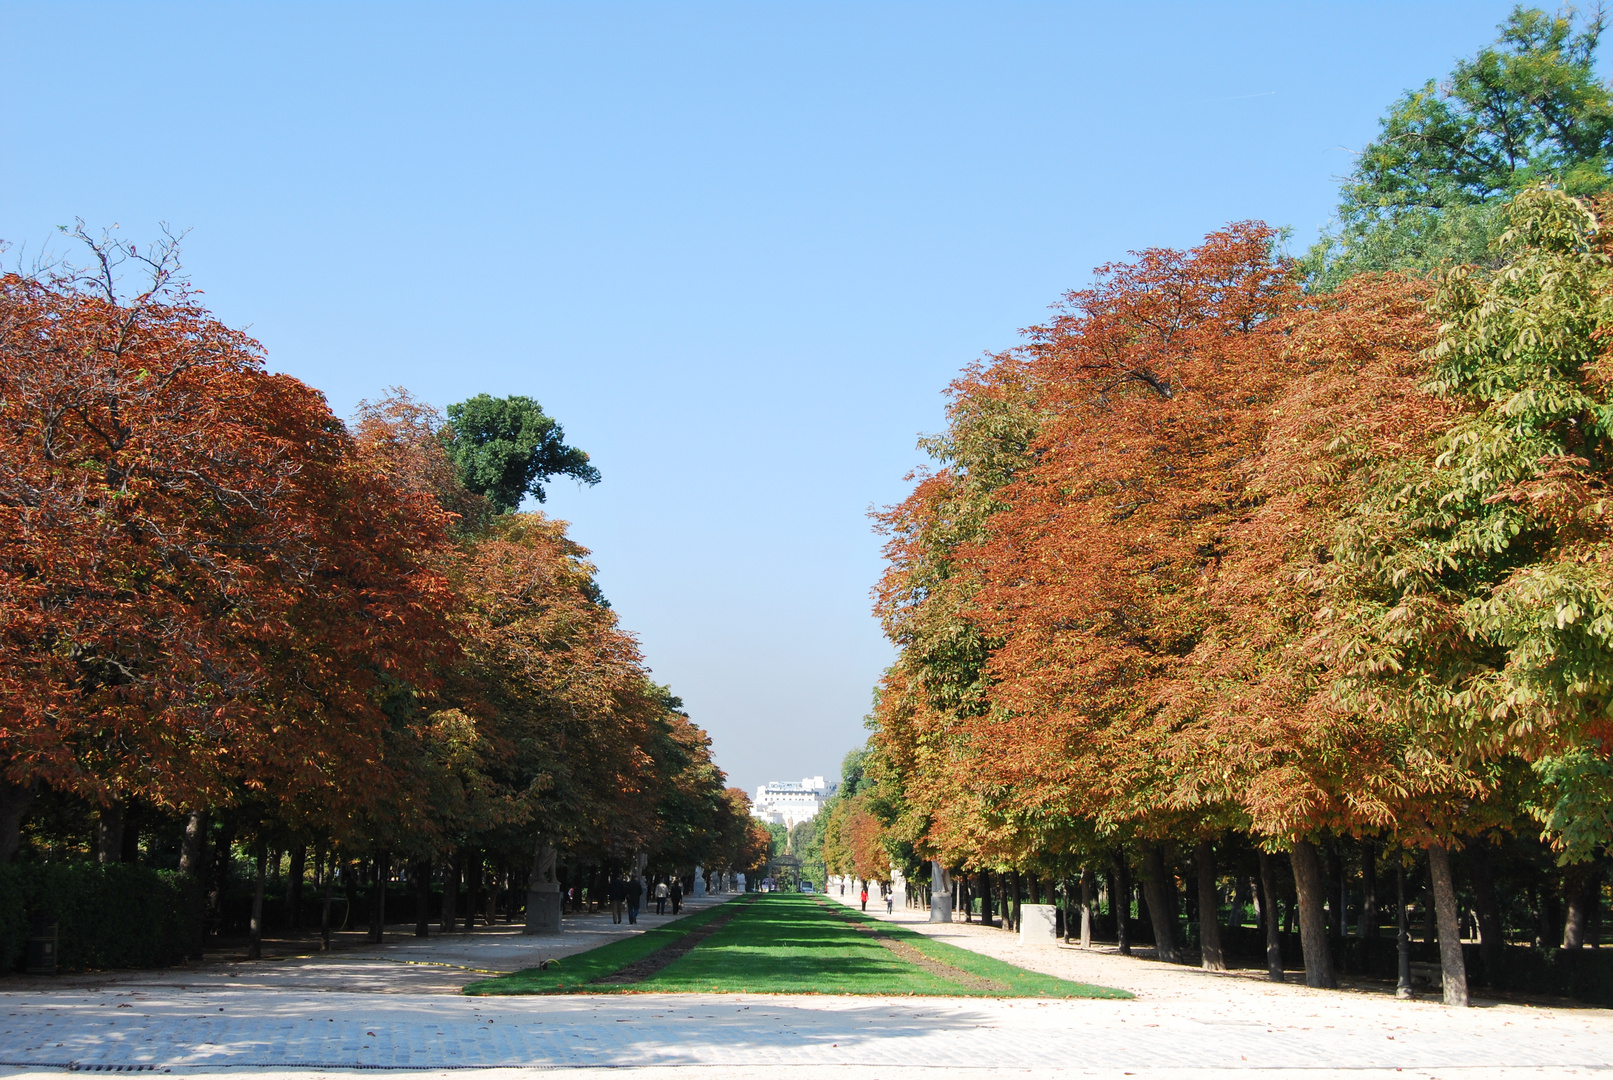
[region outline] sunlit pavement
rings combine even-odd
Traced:
[[[970,1075],[1209,1077],[1222,1074],[1483,1077],[1556,1076],[1613,1070],[1613,1024],[1607,1011],[1497,1006],[1458,1011],[1364,994],[1327,994],[1127,959],[1054,948],[1018,948],[1007,933],[959,924],[928,928],[963,944],[1043,971],[1134,989],[1138,1001],[1065,1001],[733,995],[637,995],[470,999],[452,993],[472,968],[503,970],[612,936],[606,925],[579,919],[559,942],[485,931],[385,951],[187,972],[160,972],[29,983],[9,979],[0,998],[0,1060],[9,1074],[58,1070],[165,1070],[197,1075],[269,1068],[288,1076],[363,1068],[422,1070],[565,1068],[580,1079],[603,1068],[648,1077],[715,1076],[727,1069],[791,1076],[934,1077],[936,1068],[966,1069]],[[918,912],[898,912],[896,919],[926,930]]]

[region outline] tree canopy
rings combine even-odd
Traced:
[[[1358,153],[1355,165],[1342,187],[1336,227],[1311,250],[1308,262],[1319,284],[1331,288],[1354,273],[1395,270],[1427,272],[1444,262],[1479,263],[1488,259],[1489,245],[1506,226],[1498,206],[1535,182],[1550,181],[1571,194],[1592,197],[1608,188],[1613,167],[1613,93],[1595,72],[1596,51],[1606,24],[1601,11],[1582,21],[1570,10],[1555,14],[1519,6],[1509,16],[1496,43],[1457,65],[1448,77],[1407,92],[1380,121],[1380,135]]]
[[[514,512],[528,494],[541,503],[545,501],[544,483],[556,476],[568,476],[592,486],[602,479],[584,451],[565,445],[563,428],[546,414],[536,400],[522,396],[496,397],[483,393],[447,407],[446,444],[466,489],[489,500],[496,513]]]
[[[261,346],[215,320],[178,273],[175,245],[146,249],[80,233],[96,261],[90,272],[0,276],[0,676],[8,711],[0,732],[0,862],[78,850],[109,862],[125,857],[115,833],[131,815],[175,837],[167,856],[195,875],[206,861],[227,867],[237,836],[322,853],[328,870],[385,881],[406,857],[416,884],[435,872],[476,890],[484,869],[504,876],[504,892],[530,877],[548,849],[579,885],[610,871],[752,870],[766,855],[766,836],[713,760],[710,740],[667,687],[653,683],[636,641],[601,597],[592,563],[559,520],[518,511],[519,498],[560,473],[595,483],[599,476],[530,399],[474,397],[443,417],[399,389],[362,405],[350,426],[332,415],[319,391],[265,369]],[[92,852],[29,814],[31,806],[100,817]],[[115,270],[132,262],[150,271],[149,288],[124,295]]]

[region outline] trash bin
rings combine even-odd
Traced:
[[[57,967],[58,943],[58,920],[47,917],[36,917],[31,920],[26,957],[26,970],[28,974],[43,975],[55,975]]]

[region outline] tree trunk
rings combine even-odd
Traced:
[[[389,876],[389,857],[384,851],[373,858],[373,882],[370,909],[370,924],[368,934],[369,941],[373,943],[382,943],[384,939],[385,911],[387,884]]]
[[[1406,897],[1406,879],[1403,853],[1397,851],[1395,859],[1396,869],[1396,909],[1397,963],[1397,981],[1396,998],[1410,999],[1413,995],[1410,971],[1411,942]]]
[[[95,858],[98,863],[104,865],[118,863],[122,860],[125,805],[121,800],[114,800],[99,810],[97,826]]]
[[[0,781],[0,864],[12,862],[20,845],[20,828],[21,822],[36,793],[37,785],[31,783],[24,785]]]
[[[286,922],[288,929],[295,931],[300,929],[306,861],[307,845],[299,841],[291,850],[286,896],[287,916]]]
[[[1093,904],[1092,871],[1084,866],[1081,872],[1081,886],[1079,944],[1084,948],[1090,948],[1092,940],[1092,908]]]
[[[1276,875],[1271,855],[1263,849],[1257,849],[1259,868],[1261,896],[1261,921],[1265,936],[1268,976],[1271,981],[1284,982],[1285,977],[1281,946],[1280,909],[1277,892]]]
[[[1251,897],[1250,880],[1245,874],[1234,875],[1234,887],[1226,918],[1225,927],[1229,933],[1235,933],[1243,926],[1247,903]]]
[[[1329,899],[1330,914],[1328,931],[1342,942],[1347,937],[1347,890],[1348,880],[1345,870],[1342,848],[1343,842],[1341,838],[1327,847],[1327,858],[1328,886],[1334,890]],[[1344,953],[1341,948],[1341,960]]]
[[[1325,906],[1327,897],[1317,845],[1309,841],[1301,840],[1294,843],[1291,857],[1298,899],[1301,940],[1307,986],[1315,988],[1334,988],[1336,984],[1330,957]]]
[[[255,870],[254,890],[250,921],[250,935],[248,955],[250,960],[260,960],[262,955],[263,918],[265,882],[267,866],[267,854],[266,841],[260,836],[254,844]]]
[[[417,904],[416,937],[429,937],[429,901],[431,889],[432,861],[428,859],[415,861],[412,871],[416,888]]]
[[[326,951],[330,950],[332,896],[336,863],[334,851],[327,854],[325,861],[321,918],[321,948]]]
[[[1145,848],[1143,865],[1144,875],[1143,886],[1155,938],[1156,957],[1164,962],[1175,963],[1181,961],[1175,938],[1176,920],[1175,905],[1168,899],[1174,891],[1173,882],[1168,886],[1162,849],[1157,846]]]
[[[1202,966],[1205,970],[1222,971],[1227,970],[1221,943],[1214,848],[1212,842],[1204,840],[1198,843],[1195,850],[1195,861],[1198,885],[1198,911],[1201,942]]]
[[[1476,910],[1479,927],[1480,951],[1485,983],[1491,987],[1499,987],[1504,963],[1504,937],[1500,907],[1495,883],[1492,849],[1483,837],[1475,837],[1468,848],[1470,877],[1474,892]]]
[[[467,856],[467,885],[468,901],[465,922],[466,932],[475,930],[482,897],[483,862],[481,851],[478,847],[466,848]]]
[[[1116,895],[1112,905],[1115,911],[1118,951],[1123,955],[1130,955],[1129,926],[1132,888],[1123,848],[1116,853],[1113,866],[1116,884]]]
[[[453,932],[457,928],[458,912],[458,898],[461,876],[463,869],[463,857],[460,849],[455,849],[450,858],[450,862],[444,883],[440,928],[443,933]]]
[[[1469,1000],[1460,932],[1458,907],[1447,848],[1433,844],[1427,849],[1437,921],[1445,1005],[1467,1007]]]
[[[1576,864],[1567,868],[1564,875],[1564,891],[1565,911],[1561,944],[1562,949],[1580,949],[1585,943],[1590,910],[1593,902],[1593,889],[1596,879],[1593,866],[1589,864]]]
[[[132,865],[136,864],[140,861],[139,844],[141,832],[140,826],[142,817],[138,804],[125,804],[124,827],[122,833],[122,844],[119,861]]]
[[[212,879],[212,888],[209,896],[210,910],[213,916],[222,920],[230,874],[234,833],[234,825],[227,816],[223,821],[216,843],[213,848],[209,867]]]
[[[188,815],[182,843],[179,868],[181,873],[188,874],[199,878],[202,874],[204,852],[207,828],[207,814],[205,810],[196,810]]]
[[[983,926],[992,926],[994,919],[994,904],[993,885],[989,871],[982,870],[979,875],[978,886],[982,903],[981,920]]]
[[[1362,891],[1362,900],[1358,924],[1359,936],[1366,940],[1379,938],[1379,925],[1380,917],[1377,901],[1377,845],[1372,841],[1368,840],[1361,843]]]

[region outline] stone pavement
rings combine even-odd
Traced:
[[[1606,1011],[1498,1006],[1461,1011],[1367,994],[1325,993],[1161,965],[1058,948],[1019,949],[1004,932],[954,924],[931,929],[954,942],[1046,971],[1134,989],[1137,1001],[1063,1001],[739,995],[644,995],[467,999],[452,992],[471,969],[506,970],[512,965],[614,935],[606,925],[577,920],[557,944],[485,932],[381,952],[180,972],[131,973],[48,983],[9,981],[0,989],[0,1072],[163,1070],[205,1076],[269,1068],[290,1077],[369,1068],[439,1071],[561,1068],[580,1080],[606,1068],[648,1078],[713,1078],[729,1071],[870,1080],[934,1077],[934,1068],[967,1069],[970,1078],[1013,1075],[1145,1076],[1161,1080],[1231,1076],[1463,1077],[1468,1080],[1613,1072],[1613,1015]],[[922,930],[915,912],[896,916]]]

